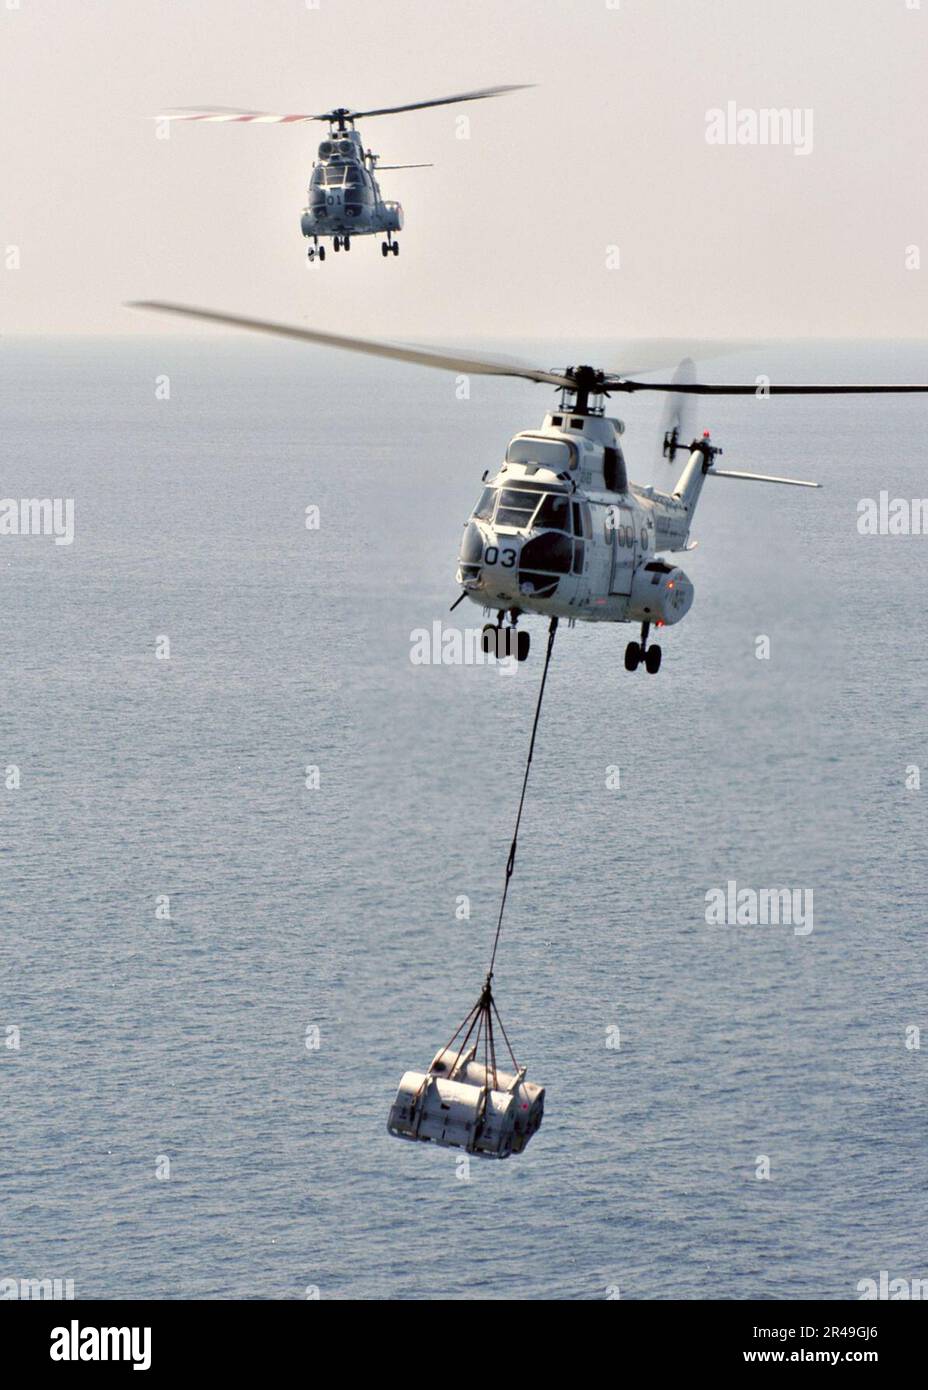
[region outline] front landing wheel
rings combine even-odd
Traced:
[[[631,672],[637,669],[641,660],[641,650],[639,644],[635,641],[630,641],[626,648],[624,662],[626,670]]]
[[[662,650],[659,645],[653,645],[647,648],[644,658],[646,669],[649,674],[655,674],[659,669],[661,664]]]

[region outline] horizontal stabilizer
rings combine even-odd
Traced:
[[[761,481],[772,483],[813,488],[821,487],[820,483],[770,475],[763,475],[747,472],[720,470],[708,469],[707,476],[722,477]]]

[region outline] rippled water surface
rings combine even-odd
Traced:
[[[914,398],[701,402],[696,421],[725,446],[724,466],[821,479],[821,493],[719,481],[707,485],[685,566],[697,586],[693,612],[665,637],[659,676],[623,671],[627,628],[560,628],[497,972],[498,1001],[520,1059],[548,1090],[544,1125],[524,1155],[503,1164],[475,1161],[463,1181],[455,1153],[391,1140],[384,1121],[401,1072],[423,1066],[472,1003],[483,976],[541,667],[543,624],[532,620],[533,657],[514,677],[489,667],[413,666],[409,634],[438,620],[480,623],[469,604],[448,618],[461,523],[512,433],[541,423],[546,388],[476,379],[464,401],[444,375],[269,344],[204,337],[194,342],[3,344],[3,495],[75,498],[75,544],[0,536],[0,772],[19,767],[21,787],[0,790],[0,1035],[21,1045],[1,1047],[0,1278],[74,1278],[77,1297],[270,1298],[537,1298],[853,1298],[863,1277],[924,1277],[926,1095],[922,1052],[906,1048],[906,1028],[926,1025],[925,796],[905,787],[907,767],[925,764],[927,538],[858,536],[859,498],[925,495],[925,406]],[[813,890],[815,927],[706,925],[706,891],[727,884]],[[908,347],[785,355],[780,379],[924,377]],[[650,479],[659,403],[620,400],[632,476]],[[577,360],[578,344],[546,344],[539,361]],[[712,367],[751,381],[758,367],[748,361]],[[322,511],[317,532],[303,526],[309,504]],[[159,375],[170,376],[170,400],[155,399]]]

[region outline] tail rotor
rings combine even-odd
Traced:
[[[652,477],[653,485],[661,491],[672,493],[690,453],[690,444],[693,438],[694,400],[692,395],[671,389],[666,396],[662,412]],[[672,386],[693,384],[696,380],[696,368],[692,358],[686,357],[681,360],[672,377]]]

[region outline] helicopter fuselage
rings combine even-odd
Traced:
[[[430,99],[361,110],[340,106],[323,113],[273,112],[214,106],[177,108],[157,116],[158,121],[186,121],[246,124],[297,124],[327,121],[329,136],[319,144],[319,161],[314,170],[301,223],[302,234],[312,240],[307,259],[325,260],[326,250],[319,238],[332,238],[332,250],[349,250],[354,236],[386,235],[381,247],[384,256],[400,253],[395,234],[403,228],[403,215],[400,203],[383,200],[375,174],[379,157],[364,149],[355,119],[395,114],[491,98],[522,89],[526,84],[502,84]],[[426,165],[395,164],[382,166],[389,169],[420,168]]]
[[[398,202],[384,200],[375,174],[376,157],[364,151],[359,134],[352,129],[333,133],[319,145],[319,159],[314,168],[309,187],[308,202],[301,219],[301,231],[317,245],[320,237],[331,237],[347,249],[352,237],[383,234],[388,238],[385,245],[391,248],[396,244],[392,235],[403,228],[403,210]]]
[[[687,549],[691,521],[712,455],[695,448],[673,494],[629,482],[620,442],[622,423],[596,414],[572,415],[569,410],[550,412],[540,430],[518,434],[509,444],[505,461],[492,479],[485,475],[485,489],[464,529],[457,578],[468,598],[488,611],[528,612],[592,622],[632,622],[666,627],[681,620],[692,605],[694,589],[686,574],[661,554]]]

